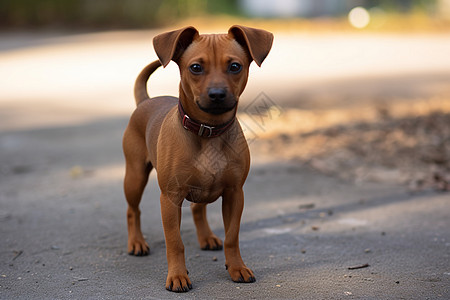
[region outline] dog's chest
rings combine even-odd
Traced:
[[[189,190],[187,199],[193,202],[211,202],[216,200],[223,192],[224,187],[232,183],[234,176],[230,176],[237,167],[238,163],[231,158],[227,152],[226,145],[215,143],[208,143],[194,156],[194,171],[187,189]]]
[[[225,170],[227,170],[229,163],[229,159],[226,154],[224,150],[224,145],[217,143],[208,143],[198,152],[196,156],[194,161],[194,165],[197,170],[200,174],[200,176],[205,176],[205,179],[209,179],[208,182],[212,180],[217,180]]]

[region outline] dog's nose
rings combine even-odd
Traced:
[[[221,102],[225,100],[226,96],[226,90],[223,88],[210,88],[208,92],[208,95],[211,101],[214,102]]]

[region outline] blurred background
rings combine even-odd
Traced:
[[[2,0],[0,6],[0,127],[3,131],[78,124],[102,118],[127,117],[135,107],[131,92],[135,77],[143,66],[156,58],[152,48],[152,37],[157,33],[187,25],[194,25],[202,32],[225,32],[234,23],[271,30],[275,35],[273,49],[261,68],[252,66],[248,87],[242,97],[240,114],[256,163],[279,159],[307,165],[319,171],[357,181],[368,180],[398,182],[414,189],[429,187],[447,190],[450,165],[449,127],[450,89],[450,0],[241,0],[223,1],[201,0],[63,0]],[[178,70],[174,63],[159,71],[150,80],[150,95],[178,94]]]
[[[149,62],[157,59],[151,41],[156,34],[192,24],[202,33],[224,33],[235,23],[265,29],[274,33],[273,48],[260,68],[252,63],[247,87],[240,99],[238,117],[251,149],[252,165],[245,187],[246,205],[241,225],[241,251],[259,279],[254,285],[237,286],[227,278],[223,254],[204,253],[198,248],[189,208],[184,206],[182,233],[194,285],[191,298],[278,299],[354,298],[363,299],[449,299],[449,278],[450,102],[450,0],[47,0],[0,0],[0,299],[168,298],[164,286],[166,263],[155,172],[151,175],[141,206],[143,213],[143,231],[151,245],[152,255],[146,258],[133,258],[126,254],[126,203],[123,196],[124,161],[121,146],[122,136],[135,105],[133,87],[136,76]],[[149,95],[178,95],[179,71],[174,62],[158,70],[149,78]],[[218,236],[224,236],[219,200],[208,208],[209,223]],[[348,267],[362,265],[364,269],[351,271]]]
[[[347,0],[340,1],[332,0],[282,0],[277,1],[263,0],[221,0],[217,1],[209,0],[100,0],[96,1],[82,0],[42,0],[38,1],[28,0],[3,0],[0,4],[0,24],[6,29],[16,29],[20,28],[39,29],[47,28],[82,29],[88,30],[98,29],[148,28],[166,26],[177,23],[182,19],[196,17],[229,16],[247,18],[285,18],[296,19],[327,18],[331,20],[345,19],[351,10],[356,7],[361,7],[365,10],[354,11],[351,24],[357,27],[367,27],[378,28],[385,27],[389,29],[396,28],[411,29],[410,25],[416,28],[425,25],[436,27],[441,23],[448,22],[450,5],[448,0]],[[374,19],[370,23],[368,19]]]

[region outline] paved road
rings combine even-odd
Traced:
[[[126,254],[125,200],[122,195],[122,157],[119,141],[126,119],[113,119],[72,127],[0,133],[2,156],[0,228],[2,242],[0,248],[0,299],[151,299],[192,298],[209,299],[232,299],[243,298],[266,299],[290,298],[307,299],[443,299],[449,298],[450,266],[449,195],[430,192],[410,195],[401,187],[365,183],[359,186],[315,173],[305,167],[285,164],[253,166],[245,188],[246,203],[241,232],[242,255],[258,276],[255,284],[238,284],[231,282],[225,269],[223,252],[204,252],[198,248],[189,209],[183,209],[182,235],[186,246],[187,265],[195,288],[186,295],[181,296],[165,292],[164,285],[166,267],[164,241],[159,212],[158,189],[153,176],[143,202],[143,229],[150,243],[152,254],[147,257],[131,257]],[[211,205],[209,217],[213,229],[224,238],[219,202]],[[371,266],[349,271],[348,267],[367,264]],[[83,170],[73,167],[82,164]]]
[[[284,162],[266,163],[256,157],[245,187],[246,203],[241,229],[241,251],[246,262],[255,272],[258,282],[251,284],[233,284],[225,270],[223,252],[207,252],[199,250],[188,206],[183,209],[182,235],[186,248],[187,265],[195,289],[183,295],[169,293],[164,288],[166,272],[165,247],[159,211],[158,187],[152,175],[143,203],[143,230],[150,243],[152,255],[145,257],[132,257],[126,254],[125,202],[122,191],[123,163],[120,142],[133,102],[127,93],[137,71],[153,54],[148,41],[141,40],[149,33],[109,33],[90,36],[51,38],[23,48],[15,46],[0,53],[2,92],[0,99],[0,263],[0,299],[307,299],[450,299],[450,198],[448,194],[426,191],[414,194],[407,193],[404,187],[386,184],[348,182],[319,174],[305,166]],[[220,237],[224,236],[219,202],[211,205],[209,215],[211,226]],[[440,64],[429,68],[426,59],[415,72],[422,74],[445,74]],[[439,45],[449,45],[439,37],[432,37],[427,45],[442,54]],[[438,81],[428,93],[443,95],[446,88]],[[261,73],[255,69],[255,82],[264,82]],[[273,71],[280,66],[267,60],[268,69]],[[94,71],[106,69],[106,73],[99,75]],[[347,268],[367,265],[351,271]],[[93,50],[104,51],[101,57]]]

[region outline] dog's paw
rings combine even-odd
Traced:
[[[188,292],[191,288],[192,290],[192,285],[186,271],[186,275],[182,275],[178,274],[179,275],[173,275],[169,274],[167,277],[166,284],[166,289],[169,291],[180,293],[181,292]]]
[[[200,242],[200,246],[202,250],[222,250],[223,248],[223,244],[221,240],[217,236],[213,235],[210,236],[205,238],[203,238]]]
[[[233,281],[239,283],[252,283],[256,281],[256,279],[252,271],[244,265],[245,266],[239,266],[235,267],[231,266],[230,267],[226,266],[227,269]]]
[[[146,241],[142,238],[143,239],[132,239],[128,241],[128,253],[129,255],[140,256],[145,256],[149,254],[150,253],[150,249]]]

